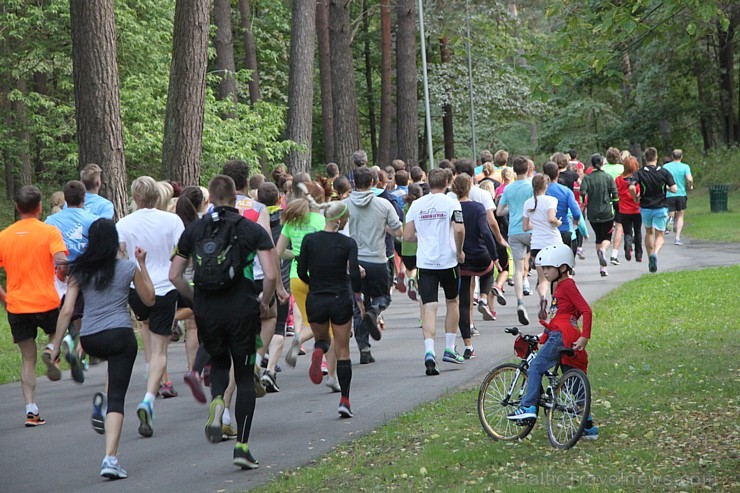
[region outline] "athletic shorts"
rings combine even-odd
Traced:
[[[135,289],[130,289],[129,294],[129,304],[137,320],[142,321],[149,321],[149,330],[153,333],[158,335],[167,336],[171,335],[177,307],[178,291],[174,289],[162,296],[155,296],[155,304],[151,307],[146,306],[141,300]]]
[[[684,211],[687,207],[687,196],[676,196],[672,197],[668,197],[667,202],[668,212]]]
[[[506,247],[499,246],[497,242],[497,250],[498,260],[501,267],[501,272],[507,272],[509,269],[509,255]]]
[[[256,336],[260,333],[261,325],[259,314],[255,312],[254,316],[239,317],[229,320],[215,320],[211,317],[201,317],[196,314],[195,318],[198,329],[198,338],[209,355],[218,356],[226,353],[231,349],[232,353],[251,354],[256,353]]]
[[[263,290],[263,279],[259,279],[254,281],[256,288],[258,293],[261,294]],[[269,306],[271,307],[275,304],[276,300],[276,294],[274,293],[270,301]]]
[[[530,256],[531,262],[534,262],[536,268],[536,260],[538,253],[542,250],[540,249],[531,249],[530,252]]]
[[[37,336],[37,329],[40,328],[48,335],[53,335],[56,331],[57,320],[59,313],[59,308],[40,313],[20,314],[7,313],[8,320],[13,338],[14,343],[18,343],[28,339],[35,339]]]
[[[511,249],[513,260],[517,261],[525,258],[530,249],[531,241],[531,234],[527,233],[522,234],[510,235],[508,241]]]
[[[329,293],[319,294],[313,294],[309,292],[306,303],[307,314],[309,323],[324,324],[329,322],[334,325],[342,325],[351,321],[353,316],[353,297],[346,293],[342,295],[337,295]]]
[[[618,223],[620,224],[622,223],[621,214],[619,211],[618,207],[615,207],[614,216],[614,223]]]
[[[599,244],[605,241],[611,241],[612,234],[613,228],[613,221],[609,221],[605,222],[590,222],[595,234],[595,243]]]
[[[453,300],[459,295],[460,279],[459,266],[446,269],[430,269],[418,268],[418,290],[423,304],[438,302],[438,291],[440,286],[443,288],[446,300]]]
[[[416,269],[416,263],[417,257],[415,256],[402,256],[402,260],[403,264],[407,270],[412,270]]]
[[[667,225],[668,213],[668,207],[653,209],[647,209],[641,208],[640,213],[642,218],[643,226],[646,228],[654,228],[658,231],[665,231]]]
[[[193,309],[192,302],[188,300],[184,297],[178,292],[177,301],[177,307],[178,309],[182,308],[186,308]]]

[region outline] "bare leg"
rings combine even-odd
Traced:
[[[650,227],[646,227],[645,234],[645,244],[646,252],[649,256],[655,253],[655,248],[656,232],[655,228]]]
[[[663,245],[664,241],[664,231],[661,231],[655,230],[654,253],[657,257]]]
[[[429,303],[423,304],[422,311],[422,331],[424,339],[434,339],[436,331],[436,318],[438,307],[438,302],[433,302]],[[457,324],[455,324],[454,331],[457,331]]]
[[[197,327],[194,318],[190,318],[185,321],[186,335],[185,345],[188,365],[188,369],[191,370],[195,361],[195,357],[199,346]]]
[[[123,423],[123,414],[115,412],[105,414],[105,431],[106,453],[107,456],[117,456],[117,455]]]
[[[619,249],[622,241],[623,231],[623,227],[621,223],[615,223],[614,226],[613,241],[613,245],[612,249],[611,258],[618,258],[619,254]]]
[[[459,315],[459,304],[457,296],[456,298],[450,300],[446,300],[445,333],[456,334],[458,329]],[[436,316],[436,309],[435,311],[435,318]]]
[[[170,335],[166,336],[152,333],[148,331],[150,335],[150,356],[148,377],[147,386],[147,392],[156,395],[161,381],[166,372],[167,362],[167,351],[170,340]]]
[[[34,338],[30,338],[17,343],[22,357],[21,382],[22,389],[24,396],[25,404],[35,403],[35,398],[36,378],[35,369],[37,358],[37,346]]]
[[[684,223],[684,211],[676,211],[675,214],[674,226],[675,236],[676,241],[680,241],[683,227]]]

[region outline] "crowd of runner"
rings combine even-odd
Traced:
[[[259,466],[248,445],[256,398],[279,391],[280,359],[293,368],[309,340],[314,339],[308,372],[310,380],[339,394],[338,414],[343,418],[352,418],[350,340],[354,334],[361,364],[374,364],[373,345],[382,338],[385,312],[397,291],[418,304],[426,376],[439,375],[435,338],[440,286],[445,302],[443,362],[458,365],[477,356],[471,339],[479,333],[473,322],[474,307],[489,322],[511,301],[520,324],[531,324],[522,298],[536,293],[539,300],[537,318],[584,354],[590,333],[590,312],[570,277],[588,253],[584,241],[593,238],[601,276],[608,276],[607,266],[618,266],[622,247],[625,260],[641,262],[647,254],[649,272],[656,272],[665,234],[672,228],[680,246],[687,189],[693,188],[691,172],[678,149],[660,166],[655,148],[646,149],[643,166],[626,151],[608,148],[605,158],[595,153],[585,166],[575,150],[555,154],[538,169],[529,157],[483,151],[479,166],[471,160],[444,161],[428,172],[399,160],[384,168],[369,167],[366,152],[357,150],[347,177],[331,162],[315,181],[307,172],[290,175],[282,164],[268,177],[252,172],[243,161],[229,161],[204,189],[141,176],[131,183],[131,213],[114,223],[114,205],[100,195],[102,169],[94,163],[83,168],[80,181],[70,181],[52,197],[55,211],[42,222],[42,193],[34,186],[21,187],[15,201],[21,219],[0,233],[0,265],[7,273],[7,289],[0,289],[12,334],[22,356],[21,380],[28,428],[43,425],[35,395],[38,327],[50,337],[41,355],[50,380],[61,380],[60,356],[68,361],[74,382],[84,383],[86,365],[95,360],[107,361],[107,386],[94,394],[91,423],[107,442],[100,475],[114,479],[128,477],[117,458],[126,396],[138,350],[136,333],[141,334],[148,386],[136,410],[140,436],[155,435],[155,399],[178,396],[167,372],[168,345],[185,335],[188,370],[183,379],[198,402],[207,404],[206,385],[212,394],[204,433],[211,443],[236,438],[232,462],[248,470]],[[575,320],[585,313],[583,332],[556,329],[566,313]],[[596,439],[599,430],[590,422],[586,435]],[[516,413],[532,413],[525,406]],[[513,296],[504,293],[512,285]]]

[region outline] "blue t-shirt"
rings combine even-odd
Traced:
[[[408,193],[408,186],[401,186],[399,185],[392,191],[390,193],[394,198],[400,207],[403,208],[405,204],[405,197]]]
[[[83,209],[71,207],[73,208],[66,208],[57,213],[47,217],[45,222],[59,229],[69,253],[68,260],[73,261],[83,253],[87,247],[88,239],[88,231],[91,224],[99,218]]]
[[[500,205],[504,206],[508,205],[509,217],[509,227],[508,232],[509,236],[520,234],[524,234],[522,226],[523,207],[526,200],[533,196],[533,190],[531,180],[526,179],[515,181],[505,187],[500,203]]]
[[[687,195],[686,188],[686,176],[691,174],[690,166],[681,162],[674,161],[664,165],[663,168],[669,171],[673,177],[678,189],[675,193],[666,190],[666,197],[676,197],[680,196],[682,197]]]
[[[552,183],[547,187],[546,195],[556,198],[558,202],[555,216],[563,222],[557,229],[561,232],[566,232],[570,231],[570,222],[568,212],[573,216],[574,220],[580,221],[581,215],[580,209],[575,200],[574,193],[567,187],[558,183]]]
[[[99,195],[86,192],[85,198],[84,209],[98,218],[114,219],[114,207],[112,202]]]

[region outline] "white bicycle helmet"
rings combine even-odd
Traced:
[[[571,248],[564,244],[559,244],[543,248],[538,254],[535,260],[535,265],[539,267],[547,267],[549,266],[558,268],[562,265],[567,265],[572,269],[574,268],[575,260]]]

